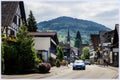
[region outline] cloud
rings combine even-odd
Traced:
[[[29,13],[29,10],[33,10],[32,11],[37,21],[38,22],[46,20],[48,20],[61,16],[68,16],[80,19],[85,19],[97,22],[99,23],[99,22],[104,25],[110,27],[110,28],[118,22],[118,17],[119,11],[118,13],[119,7],[119,3],[116,1],[103,1],[105,2],[101,1],[86,1],[82,0],[84,1],[24,1],[27,17]],[[110,20],[109,22],[107,21]]]
[[[114,10],[106,11],[96,14],[97,15],[93,16],[94,21],[95,20],[96,21],[104,24],[112,29],[114,29],[115,25],[115,24],[119,23],[119,10],[117,9],[112,9]],[[113,25],[113,23],[114,23],[114,24]]]

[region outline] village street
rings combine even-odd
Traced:
[[[2,75],[2,79],[118,79],[119,75],[118,77],[118,70],[120,69],[113,67],[110,66],[106,67],[98,65],[86,65],[86,70],[72,70],[72,65],[69,65],[69,67],[65,66],[61,66],[60,68],[52,67],[49,73],[44,74],[38,73],[31,74],[17,75]]]

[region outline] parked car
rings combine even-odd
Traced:
[[[91,65],[91,63],[89,59],[87,59],[84,61],[86,65],[89,64],[87,65]]]
[[[73,64],[73,70],[80,69],[85,70],[86,66],[83,60],[75,60],[75,62]]]

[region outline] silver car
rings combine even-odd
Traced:
[[[75,60],[75,62],[73,64],[73,70],[80,69],[85,70],[86,66],[83,60]]]

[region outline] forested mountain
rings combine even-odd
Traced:
[[[72,45],[73,45],[75,38],[76,33],[79,29],[82,39],[82,43],[89,43],[90,35],[91,34],[96,34],[100,33],[98,32],[102,30],[107,31],[111,30],[105,26],[101,24],[96,23],[96,22],[85,20],[73,18],[64,16],[60,17],[58,17],[58,18],[47,21],[39,22],[37,25],[39,31],[54,31],[58,33],[59,40],[60,42],[64,42],[64,43],[66,42],[66,38],[68,30],[69,28],[70,36],[72,38],[70,38]]]

